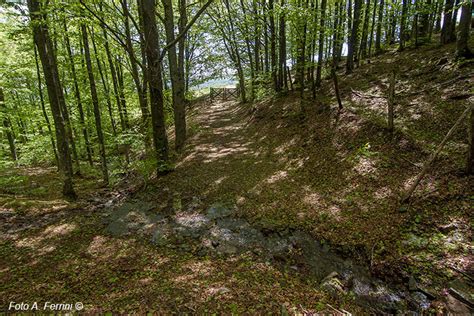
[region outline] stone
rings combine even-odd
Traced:
[[[227,207],[220,203],[216,203],[212,205],[211,205],[207,212],[207,215],[206,215],[209,219],[214,220],[220,218],[228,217],[234,213],[234,209]]]
[[[346,291],[344,290],[344,286],[341,281],[336,277],[338,276],[337,272],[333,272],[324,278],[324,279],[321,283],[320,288],[329,293],[331,296],[336,297],[340,296],[342,294],[346,294]]]
[[[220,244],[216,249],[219,253],[224,254],[229,254],[227,255],[236,254],[238,251],[238,249],[234,246],[230,244]]]
[[[168,239],[165,232],[161,228],[157,228],[154,232],[152,237],[151,240],[152,243],[158,246],[163,246],[167,244],[168,243]]]
[[[114,221],[110,223],[109,223],[106,229],[107,232],[114,236],[123,236],[129,233],[128,228],[126,224],[122,221]]]
[[[418,290],[418,286],[416,281],[414,277],[412,276],[409,277],[408,285],[409,291],[414,291]]]

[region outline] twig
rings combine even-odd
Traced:
[[[466,273],[460,270],[455,267],[451,266],[449,266],[449,268],[461,274],[467,278],[471,281],[474,282],[474,278],[469,275]]]
[[[437,148],[437,150],[431,155],[429,159],[425,164],[422,170],[417,177],[413,183],[406,192],[403,197],[401,201],[402,203],[407,202],[414,191],[422,179],[429,169],[429,168],[443,148],[446,143],[457,128],[463,120],[471,110],[471,107],[467,107],[458,119],[445,136],[444,138]]]

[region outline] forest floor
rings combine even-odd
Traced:
[[[449,56],[453,47],[427,46],[398,54],[390,52],[373,59],[348,76],[340,75],[340,85],[345,109],[338,114],[330,80],[326,80],[315,101],[300,102],[295,93],[262,101],[252,105],[229,102],[195,104],[190,111],[189,124],[191,134],[184,152],[177,157],[175,171],[155,179],[140,191],[129,182],[114,190],[101,188],[94,177],[85,175],[76,180],[80,200],[69,203],[60,197],[59,180],[54,168],[25,168],[3,171],[0,198],[1,233],[0,246],[0,296],[4,307],[10,302],[32,301],[83,302],[87,311],[231,312],[333,311],[333,307],[358,314],[366,311],[351,294],[331,296],[306,275],[308,270],[289,261],[268,260],[251,251],[239,252],[234,250],[216,254],[202,253],[202,246],[183,239],[171,244],[150,243],[150,236],[128,227],[118,234],[111,228],[110,215],[119,207],[132,200],[157,213],[185,214],[191,208],[193,213],[206,214],[216,203],[234,210],[236,218],[241,218],[265,234],[287,231],[303,230],[338,253],[366,266],[373,276],[400,287],[416,285],[437,298],[432,308],[445,306],[453,312],[464,312],[466,307],[454,302],[446,289],[457,286],[451,282],[458,279],[471,286],[473,270],[472,223],[474,177],[465,176],[462,171],[467,147],[464,128],[458,131],[416,191],[409,205],[399,206],[399,197],[421,169],[422,165],[463,110],[473,92],[473,63],[455,63]],[[385,127],[386,92],[391,69],[397,70],[395,136],[392,142]],[[320,112],[319,105],[329,105],[331,109]]]

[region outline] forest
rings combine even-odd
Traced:
[[[469,0],[0,0],[0,305],[0,313],[240,314],[343,315],[402,314],[471,315],[474,311],[474,249],[473,245],[474,175],[474,3]]]

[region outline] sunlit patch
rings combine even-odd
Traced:
[[[133,248],[133,240],[127,240],[117,239],[109,237],[98,235],[93,238],[86,251],[90,255],[95,258],[104,260],[112,258],[126,257]]]
[[[223,295],[227,294],[231,292],[231,290],[226,287],[222,286],[216,286],[218,285],[207,288],[205,291],[205,293],[208,297],[212,296]]]
[[[358,161],[354,167],[353,166],[353,170],[359,174],[363,175],[370,174],[375,174],[377,171],[376,163],[373,158],[365,157],[359,157]]]
[[[148,278],[144,278],[137,281],[142,285],[149,285],[153,283],[154,281],[154,279],[150,277],[146,277]]]
[[[319,208],[323,206],[323,199],[320,194],[316,193],[312,193],[307,195],[303,198],[303,202],[313,207],[314,208]]]
[[[374,196],[375,198],[380,199],[385,199],[391,196],[392,194],[392,189],[391,189],[388,187],[380,187],[382,188],[378,188],[376,192],[375,190]]]
[[[209,219],[203,215],[198,213],[190,213],[192,214],[184,213],[178,213],[174,218],[176,222],[177,223],[182,226],[186,228],[202,228],[209,224]]]
[[[198,280],[201,278],[209,276],[212,271],[214,270],[211,265],[207,262],[190,262],[184,266],[185,270],[185,273],[177,276],[174,278],[174,282],[180,284],[187,284],[194,280]]]
[[[274,149],[274,153],[277,155],[280,155],[287,152],[290,148],[296,145],[298,140],[298,137],[294,137],[289,141],[279,146]]]
[[[284,179],[287,178],[288,174],[288,172],[286,171],[277,171],[277,172],[270,176],[266,181],[267,183],[271,184]]]
[[[228,178],[228,176],[224,176],[222,177],[221,177],[214,181],[214,182],[216,185],[220,185],[224,180]]]
[[[52,225],[47,227],[43,232],[36,236],[28,237],[17,241],[16,244],[17,247],[21,247],[38,248],[41,243],[46,240],[49,239],[60,236],[64,236],[70,233],[76,229],[76,224],[72,224],[64,223],[66,224]]]

